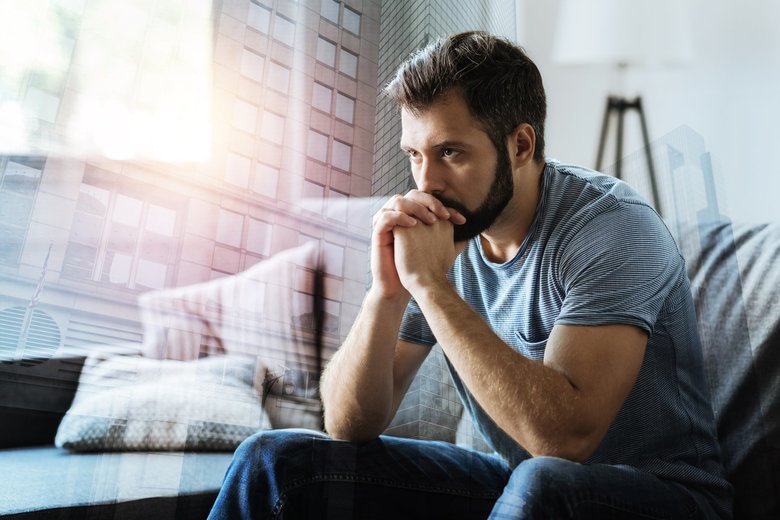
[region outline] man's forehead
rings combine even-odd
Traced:
[[[485,138],[487,135],[477,120],[471,116],[470,112],[461,110],[446,104],[430,106],[430,108],[418,111],[401,108],[401,135],[400,144],[402,148],[415,148],[425,146],[434,146],[440,143],[452,143],[459,142],[464,143]]]

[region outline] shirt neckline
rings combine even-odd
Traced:
[[[505,269],[510,267],[520,258],[524,256],[531,243],[535,238],[545,207],[549,183],[550,173],[554,168],[553,162],[547,162],[544,169],[540,180],[541,184],[539,199],[536,206],[533,221],[525,238],[517,252],[514,256],[505,262],[501,263],[496,263],[488,259],[485,254],[479,235],[473,239],[476,243],[480,255],[484,263],[494,269]]]

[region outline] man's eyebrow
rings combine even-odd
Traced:
[[[466,142],[454,140],[445,140],[432,145],[430,148],[434,150],[440,150],[446,148],[468,148],[470,147]],[[405,144],[401,143],[399,146],[402,151],[407,152],[416,151],[414,148]]]
[[[462,141],[452,140],[445,140],[432,146],[432,148],[440,150],[446,148],[468,148],[469,146],[468,144]]]

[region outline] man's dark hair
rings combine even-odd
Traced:
[[[544,126],[546,115],[546,97],[540,72],[521,47],[483,32],[464,32],[435,41],[415,53],[400,66],[394,78],[385,88],[385,92],[400,106],[416,114],[421,112],[452,90],[460,90],[472,115],[481,123],[493,143],[500,150],[508,134],[522,123],[531,124],[537,137],[533,158],[540,163],[544,160]]]

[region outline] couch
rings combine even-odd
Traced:
[[[316,336],[327,335],[327,321],[316,320],[318,273],[322,273],[321,257],[308,247],[294,249],[235,276],[192,286],[153,292],[140,298],[146,337],[142,345],[128,346],[113,355],[56,357],[42,362],[6,362],[0,365],[0,515],[15,518],[204,518],[211,506],[231,457],[230,446],[253,428],[296,426],[320,427],[315,379],[324,350]],[[780,225],[733,225],[725,220],[703,224],[673,227],[688,266],[703,346],[706,373],[727,474],[735,488],[735,517],[753,519],[780,518],[780,270]],[[248,406],[249,423],[231,425],[231,436],[224,436],[224,425],[186,417],[187,430],[166,429],[166,437],[153,445],[128,439],[132,418],[123,417],[97,433],[84,434],[73,410],[95,397],[119,390],[122,404],[142,391],[120,392],[157,381],[162,373],[181,371],[178,381],[195,381],[187,371],[193,362],[204,365],[203,356],[239,360],[237,364],[196,374],[221,373],[218,384],[242,388],[238,406]],[[484,449],[461,408],[446,375],[442,354],[436,349],[416,378],[387,433],[445,440]],[[274,296],[274,306],[256,299],[263,291]],[[257,345],[270,346],[258,354]]]

